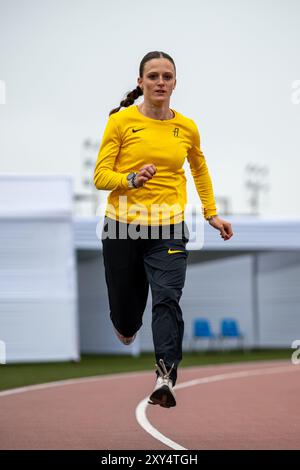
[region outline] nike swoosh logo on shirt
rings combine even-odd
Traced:
[[[184,250],[173,250],[169,249],[168,252],[168,254],[179,253],[180,252],[184,252]]]
[[[134,133],[145,129],[146,128],[143,128],[139,129],[132,129],[133,134]]]

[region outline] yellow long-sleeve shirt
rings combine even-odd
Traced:
[[[193,120],[186,117],[174,110],[174,118],[167,120],[159,120],[150,118],[143,115],[135,104],[110,116],[104,132],[94,172],[94,183],[97,189],[110,190],[105,213],[108,217],[128,223],[134,221],[141,224],[150,225],[164,225],[170,223],[177,223],[184,219],[184,209],[187,201],[186,190],[186,180],[183,164],[187,157],[191,171],[203,208],[204,218],[217,214],[212,184],[204,156],[200,148],[200,136],[196,125]],[[126,177],[130,172],[138,172],[141,167],[151,163],[156,166],[156,172],[152,179],[146,182],[144,187],[129,189]]]

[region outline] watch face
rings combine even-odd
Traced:
[[[129,173],[127,176],[127,180],[131,180],[135,175],[135,173],[133,172]]]

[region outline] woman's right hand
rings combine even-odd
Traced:
[[[139,187],[143,186],[147,181],[151,179],[156,172],[156,168],[154,164],[149,164],[145,165],[138,171],[134,181],[136,186]]]

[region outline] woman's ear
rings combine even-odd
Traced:
[[[143,80],[139,77],[137,80],[138,85],[143,91],[142,81]]]

